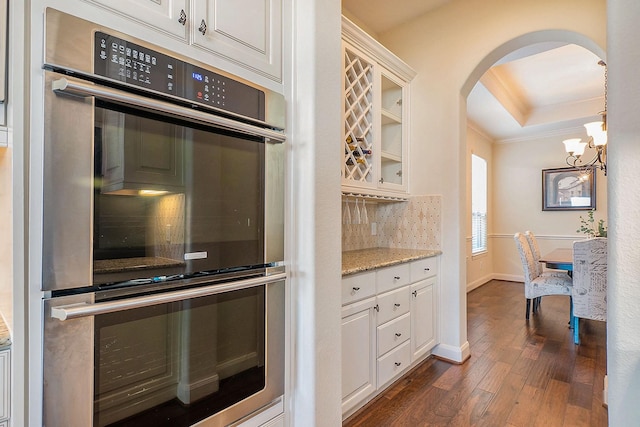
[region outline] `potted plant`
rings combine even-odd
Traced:
[[[603,219],[596,221],[594,217],[594,208],[588,212],[586,219],[580,216],[580,228],[576,231],[580,233],[586,234],[589,238],[598,237],[607,237],[607,227],[606,227]]]

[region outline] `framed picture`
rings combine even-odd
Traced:
[[[592,168],[586,171],[576,168],[558,168],[554,169],[546,169],[542,170],[542,211],[567,210],[590,210],[596,208],[596,192],[595,188],[596,170]]]

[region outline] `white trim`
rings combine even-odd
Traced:
[[[457,363],[461,363],[465,361],[470,355],[470,349],[468,341],[464,341],[466,342],[460,347],[451,346],[446,344],[440,344],[436,346],[433,350],[432,354],[440,358],[448,360]]]
[[[586,238],[586,236],[580,235],[542,235],[536,234],[536,238],[539,240],[568,240],[573,241],[578,240],[582,240]],[[511,234],[502,234],[494,233],[489,235],[489,238],[496,238],[494,239],[504,238],[513,239],[515,232]]]
[[[388,69],[396,74],[403,80],[410,81],[416,76],[417,72],[380,43],[368,35],[355,24],[343,15],[342,18],[342,36],[344,40],[351,44],[359,47],[367,55],[381,58],[384,64]]]
[[[506,274],[494,273],[492,279],[493,280],[498,280],[516,282],[524,283],[524,276],[510,274]]]
[[[518,137],[494,140],[492,144],[502,144],[521,143],[525,142],[538,141],[545,138],[558,138],[570,136],[577,134],[584,134],[584,126],[575,126],[575,127],[552,130],[546,132],[538,133],[534,135],[530,135]]]
[[[494,275],[493,274],[489,274],[485,276],[472,282],[468,283],[466,289],[467,293],[487,283],[492,280]]]

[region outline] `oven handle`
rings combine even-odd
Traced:
[[[284,133],[238,121],[193,109],[185,108],[166,102],[107,87],[68,80],[64,78],[52,81],[52,90],[56,93],[65,93],[71,95],[83,97],[93,97],[129,106],[175,116],[188,120],[220,127],[251,135],[264,137],[273,142],[284,142],[286,138]]]
[[[83,317],[87,317],[167,303],[239,290],[280,281],[286,279],[286,273],[279,273],[271,276],[259,277],[237,281],[224,284],[218,284],[197,288],[182,290],[112,301],[96,303],[86,303],[72,304],[61,306],[51,308],[51,317],[63,321]]]

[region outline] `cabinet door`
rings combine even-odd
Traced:
[[[435,288],[437,277],[430,278],[411,285],[411,341],[412,361],[414,361],[426,353],[434,347],[436,343],[435,304]]]
[[[11,382],[10,373],[10,369],[11,365],[10,360],[10,349],[0,351],[0,420],[9,419],[11,403],[10,398],[10,386]]]
[[[194,45],[205,49],[277,81],[281,81],[282,63],[282,0],[195,0],[194,5],[192,29]]]
[[[178,37],[186,41],[187,29],[187,22],[190,18],[188,13],[187,4],[187,0],[87,0],[89,1],[116,12],[128,18],[137,22],[141,22],[156,29]]]
[[[342,312],[342,410],[343,414],[354,407],[375,391],[376,385],[375,327],[374,313],[373,309],[375,298],[371,298],[366,300],[348,305],[343,307]]]
[[[407,153],[405,141],[408,131],[404,122],[408,103],[406,99],[405,88],[406,84],[390,72],[382,69],[380,75],[380,103],[378,107],[380,124],[379,150],[380,154],[380,168],[379,187],[393,190],[406,191],[406,179]]]

